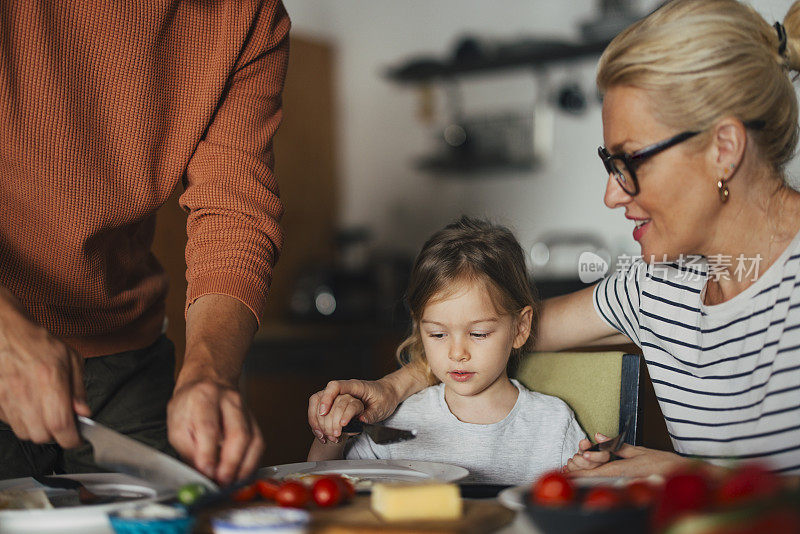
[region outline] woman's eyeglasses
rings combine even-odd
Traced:
[[[610,154],[606,148],[602,146],[598,148],[598,153],[609,175],[613,175],[621,187],[629,196],[636,196],[640,191],[637,177],[635,171],[643,162],[661,152],[686,140],[700,133],[700,131],[687,131],[678,134],[668,139],[661,141],[632,153]],[[744,122],[745,127],[758,130],[763,128],[766,123],[762,120]]]

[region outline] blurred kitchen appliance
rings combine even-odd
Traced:
[[[643,14],[638,11],[634,6],[638,0],[598,0],[599,15],[593,19],[585,21],[581,24],[581,33],[584,39],[588,41],[600,41],[613,39],[619,33],[631,24],[643,17]]]
[[[446,126],[441,132],[438,143],[438,147],[433,154],[419,160],[419,167],[428,170],[484,171],[489,168],[498,169],[532,169],[542,155],[542,150],[537,143],[535,123],[537,119],[532,110],[504,112],[458,118]]]
[[[407,317],[402,302],[402,296],[405,289],[412,259],[392,254],[375,254],[370,247],[370,232],[363,228],[355,228],[338,232],[336,238],[336,254],[333,263],[308,265],[297,279],[290,300],[290,312],[293,319],[310,321],[382,324],[390,326],[407,324]]]
[[[530,260],[532,280],[542,299],[569,293],[591,285],[581,281],[579,274],[581,256],[590,253],[595,255],[607,265],[611,265],[611,254],[603,239],[594,234],[582,233],[557,233],[545,234],[530,247]]]

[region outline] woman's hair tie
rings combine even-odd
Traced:
[[[786,31],[784,27],[780,22],[775,22],[774,27],[777,33],[779,41],[779,46],[778,51],[779,55],[783,56],[786,50],[787,44],[787,36]]]

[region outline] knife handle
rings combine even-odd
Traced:
[[[342,433],[350,433],[357,434],[363,432],[364,428],[364,423],[356,419],[350,421],[347,425],[342,428]]]

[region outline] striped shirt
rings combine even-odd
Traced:
[[[649,265],[638,259],[598,283],[594,291],[594,307],[603,320],[640,346],[675,450],[680,455],[700,458],[720,465],[732,460],[761,460],[779,473],[800,474],[800,236],[799,232],[782,255],[747,289],[727,302],[711,306],[703,304],[704,288],[714,270],[706,259],[697,257],[687,261]],[[742,273],[754,279],[759,273]]]

